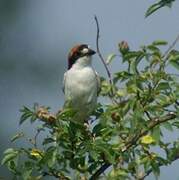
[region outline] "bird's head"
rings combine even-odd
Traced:
[[[82,45],[77,45],[72,48],[69,53],[68,58],[68,69],[70,69],[73,65],[74,64],[78,63],[82,65],[85,64],[83,65],[87,64],[86,65],[90,63],[91,61],[91,56],[95,54],[96,52],[93,50],[89,48],[89,46],[85,44],[80,44]]]

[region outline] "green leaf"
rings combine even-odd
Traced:
[[[168,82],[162,82],[160,83],[159,83],[156,89],[157,90],[166,90],[171,88]]]
[[[158,178],[158,177],[160,174],[160,169],[158,163],[157,163],[154,161],[151,162],[152,170],[156,178],[157,180]]]
[[[133,75],[133,74],[127,72],[127,71],[123,71],[121,72],[115,73],[115,77],[114,77],[113,81],[116,82],[119,80],[123,81],[128,79],[134,76]]]
[[[97,169],[98,165],[97,163],[93,163],[89,166],[88,171],[91,173],[95,170]]]
[[[9,148],[5,150],[3,154],[6,154],[4,155],[8,154],[16,152],[17,151],[12,148]]]
[[[162,124],[163,127],[170,131],[173,131],[173,127],[172,126],[169,122],[166,122]]]
[[[170,64],[178,70],[179,70],[179,62],[175,61],[170,61]]]
[[[48,143],[53,143],[55,140],[52,138],[45,138],[43,142],[43,145],[50,144]]]
[[[62,120],[67,120],[65,119],[69,118],[73,117],[76,113],[76,111],[74,109],[70,108],[66,108],[59,114],[59,118],[64,119]],[[67,104],[67,106],[68,106],[68,105]]]
[[[31,119],[30,120],[32,124],[36,119],[37,121],[37,115],[36,114],[32,114]]]
[[[160,51],[159,48],[154,45],[148,45],[147,48],[151,51],[155,52],[159,52]]]
[[[3,165],[7,163],[17,157],[18,153],[17,151],[11,148],[7,149],[4,153],[4,157],[1,162],[2,166]]]
[[[128,53],[124,55],[124,61],[127,60],[129,61],[130,60],[139,56],[140,55],[142,55],[140,54],[144,52],[141,51],[132,51],[128,52]]]
[[[127,171],[127,170],[119,168],[117,169],[111,169],[113,170],[109,173],[108,178],[108,180],[112,179],[115,180],[122,180],[131,179],[128,177],[129,175]]]
[[[97,136],[101,135],[101,130],[103,126],[101,126],[103,125],[99,123],[99,125],[98,123],[95,127],[94,125],[93,132],[95,135],[96,133],[96,137]]]
[[[11,142],[13,142],[18,139],[22,137],[24,137],[24,133],[23,132],[19,132],[21,133],[18,133],[11,138]]]
[[[152,43],[154,46],[167,45],[169,43],[166,41],[161,40],[157,40]]]
[[[33,171],[33,166],[32,165],[34,164],[26,162],[25,163],[25,167],[24,167],[22,172],[22,176],[24,180],[31,179],[32,169]]]
[[[172,4],[175,0],[163,0],[159,1],[158,3],[156,3],[149,7],[145,15],[145,17],[147,17],[159,9],[165,6],[171,8]]]
[[[172,125],[178,128],[179,128],[179,122],[177,121],[175,122],[173,122]]]
[[[32,113],[29,113],[27,112],[23,114],[22,115],[20,119],[19,125],[20,123],[20,125],[30,117],[32,116]]]
[[[90,157],[95,161],[97,161],[99,156],[97,152],[93,150],[90,150],[89,153]]]
[[[152,131],[152,136],[157,143],[159,143],[161,134],[160,126],[156,126]]]
[[[106,64],[109,65],[113,60],[116,56],[116,54],[112,53],[113,54],[109,54],[106,60]]]
[[[49,166],[50,168],[54,166],[56,162],[57,158],[57,149],[54,147],[52,146],[49,148],[48,149],[44,155],[43,161],[48,164],[48,168]]]
[[[131,61],[131,66],[130,66],[132,71],[133,71],[134,74],[138,74],[139,73],[137,67],[138,65],[145,55],[144,53],[139,53],[137,57],[136,56],[135,60]]]
[[[22,113],[19,124],[21,125],[21,124],[33,115],[33,113],[30,109],[25,106],[24,105],[23,109],[20,110],[21,113],[22,111]]]
[[[176,55],[174,54],[173,53],[169,59],[169,63],[178,70],[179,70],[179,54],[177,53]]]
[[[156,3],[152,5],[147,9],[147,10],[145,14],[145,17],[147,17],[156,11],[160,8],[161,8],[161,4],[160,3]]]

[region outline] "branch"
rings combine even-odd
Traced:
[[[89,180],[97,180],[100,175],[109,167],[112,165],[108,163],[106,163],[100,167],[99,170],[97,170],[95,174],[91,176]]]
[[[57,119],[56,115],[53,114],[49,112],[47,108],[42,106],[41,108],[40,106],[37,110],[36,115],[39,119],[40,120],[42,121],[50,124],[54,124]]]
[[[168,55],[172,49],[176,44],[179,40],[179,33],[174,41],[165,52],[163,56],[163,57],[167,58]]]
[[[123,150],[121,150],[123,153],[129,150],[129,148],[130,148],[135,145],[136,146],[137,141],[143,136],[149,132],[149,130],[151,130],[158,125],[167,121],[172,120],[176,118],[176,114],[172,112],[170,112],[170,113],[163,117],[159,118],[153,118],[150,123],[149,122],[148,129],[146,130],[141,130],[141,132],[137,135],[136,135],[125,144],[124,148],[121,149]],[[102,173],[112,165],[108,163],[106,163],[104,164],[91,176],[90,180],[96,180]]]
[[[37,131],[34,138],[34,147],[37,148],[37,140],[38,136],[42,130],[43,129],[37,129]]]
[[[100,51],[99,44],[99,40],[100,36],[99,31],[100,33],[99,24],[96,14],[94,17],[96,24],[97,29],[96,42],[97,53],[103,64],[106,70],[109,80],[109,81],[112,87],[112,84],[113,86],[111,74],[103,57]],[[113,95],[113,92],[112,93]]]
[[[143,136],[147,134],[149,131],[150,130],[151,130],[158,125],[167,121],[172,120],[176,118],[176,114],[172,112],[168,113],[166,116],[159,118],[153,118],[150,122],[148,126],[148,129],[146,130],[142,130],[139,134],[135,136],[130,140],[127,142],[125,146],[122,150],[122,152],[124,152],[134,145],[136,145],[137,141]]]
[[[60,180],[68,180],[70,179],[62,174],[63,173],[53,171],[52,169],[50,172],[43,172],[42,175],[43,177],[47,176],[51,176],[56,178]]]

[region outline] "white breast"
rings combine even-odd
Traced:
[[[85,66],[87,67],[79,68],[72,68],[65,73],[65,80],[64,84],[65,100],[66,102],[70,102],[70,104],[78,113],[78,118],[80,117],[84,118],[88,116],[94,109],[96,105],[97,99],[97,80],[95,72],[91,66]]]

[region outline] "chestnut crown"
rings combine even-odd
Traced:
[[[90,49],[88,45],[86,44],[80,44],[82,45],[77,45],[72,48],[69,53],[68,58],[68,68],[69,70],[72,66],[77,60],[78,59],[81,57],[87,56],[91,56],[95,54],[96,52],[94,50]]]

